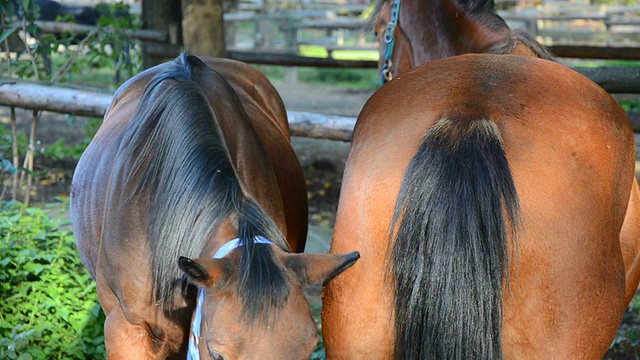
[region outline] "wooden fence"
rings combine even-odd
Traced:
[[[112,95],[98,92],[36,83],[18,82],[14,79],[0,78],[0,106],[13,106],[27,109],[40,110],[83,116],[102,118],[112,99]],[[333,140],[350,141],[356,118],[318,114],[303,112],[287,111],[292,135]],[[635,132],[640,132],[640,114],[634,113],[628,115]]]
[[[90,117],[102,118],[112,99],[111,94],[56,85],[18,81],[8,78],[0,78],[0,106],[13,106],[26,109],[39,110]],[[349,141],[355,124],[355,118],[301,112],[287,111],[292,135],[314,138],[320,138],[334,140]]]
[[[73,114],[83,116],[102,117],[111,99],[111,95],[56,86],[18,82],[14,79],[0,79],[0,105]],[[299,112],[288,112],[293,135],[346,141],[350,139],[356,118],[323,115]],[[362,61],[338,60],[331,58],[311,58],[283,53],[259,53],[227,49],[227,57],[249,63],[291,66],[377,68],[377,61]],[[640,68],[575,68],[610,93],[625,93],[640,94]],[[550,50],[558,56],[566,57],[640,60],[640,48],[632,47],[614,47],[551,45]],[[152,29],[126,32],[124,36],[144,40],[147,53],[160,58],[171,58],[177,56],[180,50],[175,40],[176,35],[169,30]],[[47,32],[56,33],[65,32],[88,33],[96,28],[74,24],[65,24],[46,22],[38,22],[39,26]],[[337,29],[341,26],[353,29],[357,28],[359,20],[337,26],[335,22],[325,24],[317,20],[309,25],[315,27]],[[640,131],[640,117],[635,114],[629,114],[634,131]]]

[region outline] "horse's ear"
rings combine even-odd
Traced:
[[[358,252],[352,252],[345,254],[288,254],[284,261],[285,265],[294,272],[303,286],[321,282],[326,282],[338,275],[351,266],[358,260],[360,256]]]
[[[227,259],[191,259],[184,257],[180,257],[178,261],[179,268],[184,272],[193,283],[199,287],[209,287],[226,280],[228,276],[229,260]]]

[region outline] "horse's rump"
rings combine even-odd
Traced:
[[[353,270],[328,285],[322,317],[328,356],[344,359],[359,353],[401,358],[497,358],[520,353],[525,348],[543,358],[554,350],[571,358],[604,353],[619,322],[623,306],[624,276],[619,239],[633,177],[633,141],[628,123],[615,101],[588,79],[556,63],[531,57],[503,55],[465,55],[434,61],[411,70],[382,87],[369,99],[358,119],[346,168],[331,251],[362,249],[362,259]],[[342,341],[363,333],[362,341]],[[560,344],[546,347],[551,338]],[[566,345],[589,343],[578,348]],[[601,336],[592,337],[599,327]],[[580,316],[589,313],[589,321]],[[517,247],[514,235],[518,228]]]

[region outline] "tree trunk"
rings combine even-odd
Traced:
[[[145,29],[164,31],[168,32],[170,45],[182,45],[182,33],[181,28],[182,22],[181,5],[180,0],[142,0],[142,17]],[[155,44],[151,42],[143,42],[143,65],[145,69],[166,61],[168,59],[155,56],[149,53],[149,49],[153,48]]]
[[[183,14],[182,25],[183,46],[185,50],[192,54],[216,57],[226,57],[223,15],[223,0],[182,0],[182,10]]]

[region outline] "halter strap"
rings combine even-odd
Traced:
[[[394,0],[392,7],[391,16],[390,20],[386,26],[383,38],[385,45],[383,56],[384,56],[384,61],[381,73],[381,81],[382,85],[394,78],[391,70],[393,53],[395,42],[395,29],[398,23],[400,6],[401,0]]]
[[[196,307],[194,311],[194,318],[191,327],[191,333],[189,337],[187,360],[199,360],[200,358],[199,348],[200,332],[202,320],[202,308],[204,300],[204,288],[200,288],[197,295]],[[216,251],[212,258],[216,259],[220,259],[226,256],[233,250],[241,246],[239,237],[229,241]],[[262,236],[256,236],[253,240],[254,243],[259,244],[272,244],[273,242]]]

